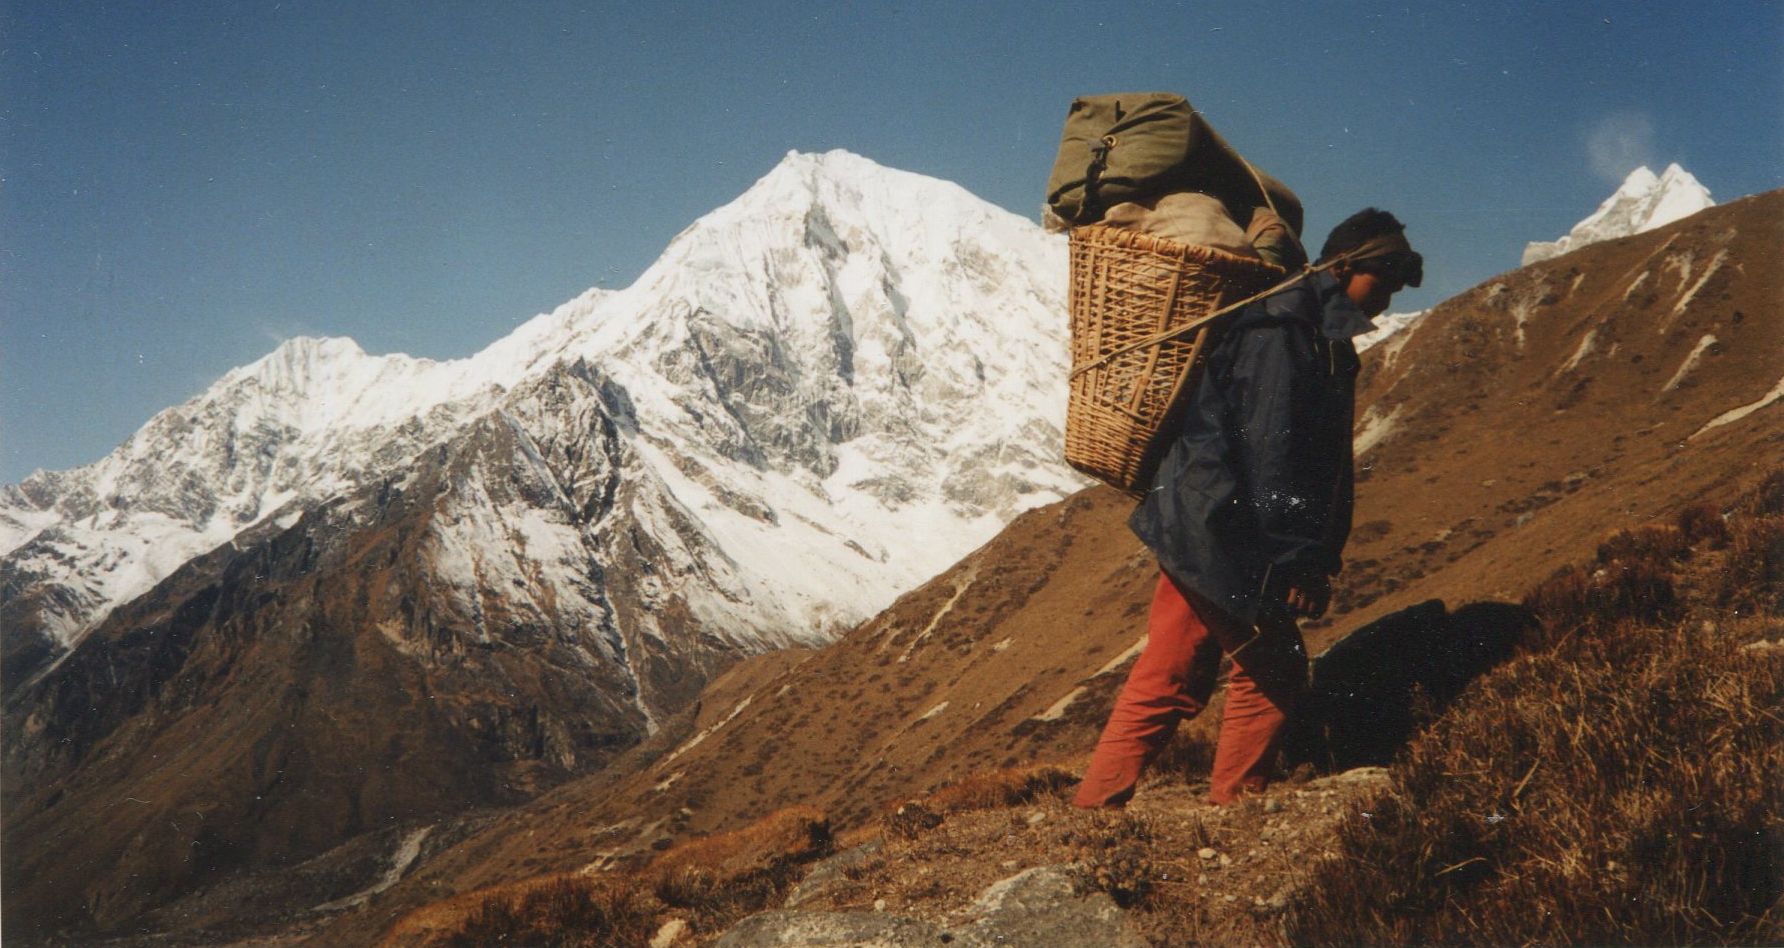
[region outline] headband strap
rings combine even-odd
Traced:
[[[1376,236],[1366,241],[1357,247],[1340,255],[1352,263],[1414,253],[1411,246],[1402,233],[1393,233]]]
[[[1332,262],[1345,262],[1353,265],[1373,260],[1391,261],[1396,276],[1407,286],[1418,287],[1422,282],[1422,255],[1413,250],[1402,233],[1394,232],[1373,237],[1351,250],[1338,255]]]

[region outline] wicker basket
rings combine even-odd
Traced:
[[[1074,468],[1136,497],[1145,494],[1160,457],[1153,449],[1155,437],[1179,398],[1193,380],[1209,327],[1149,345],[1146,340],[1201,318],[1268,288],[1285,272],[1265,262],[1207,247],[1187,245],[1122,229],[1091,225],[1070,231],[1070,309],[1072,372],[1065,432],[1065,458]]]

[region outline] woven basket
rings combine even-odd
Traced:
[[[1268,288],[1284,271],[1265,262],[1207,247],[1187,245],[1123,229],[1091,225],[1070,231],[1070,309],[1072,373],[1065,431],[1065,460],[1080,471],[1138,498],[1147,490],[1159,459],[1153,445],[1171,410],[1195,378],[1200,354],[1215,322],[1176,338],[1135,347],[1140,342],[1191,322]]]

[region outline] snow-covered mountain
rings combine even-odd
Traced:
[[[297,862],[387,825],[434,823],[470,808],[511,804],[606,764],[688,706],[711,678],[745,655],[782,645],[824,643],[986,542],[1018,514],[1084,486],[1061,458],[1067,356],[1064,241],[951,185],[835,152],[790,155],[737,200],[691,224],[630,288],[583,295],[470,358],[447,362],[367,355],[348,340],[294,340],[153,420],[109,457],[78,471],[37,474],[0,495],[0,637],[6,678],[0,761],[12,797],[5,815],[8,878],[28,880],[45,926],[109,925],[238,869]],[[116,857],[99,875],[48,843],[72,833]],[[78,894],[96,888],[124,893],[101,907]],[[142,805],[115,808],[115,788],[132,787]]]
[[[292,339],[258,362],[231,372],[200,396],[160,413],[105,460],[70,472],[40,472],[0,493],[0,617],[6,628],[9,681],[71,647],[118,605],[141,595],[184,563],[254,526],[285,525],[326,501],[401,475],[416,457],[495,417],[516,424],[597,413],[618,421],[629,482],[646,530],[672,522],[704,547],[703,590],[687,589],[690,604],[745,645],[822,640],[958,559],[1021,511],[1083,485],[1059,458],[1065,350],[1063,241],[951,184],[889,169],[841,151],[788,157],[739,199],[697,221],[627,290],[587,292],[468,359],[445,362],[366,354],[348,339]],[[494,571],[585,574],[597,549],[591,527],[609,511],[546,531],[537,504],[500,510],[487,505],[440,524],[442,549],[458,550],[464,589],[490,584]],[[600,404],[535,410],[548,380],[576,365],[600,375]],[[566,440],[561,432],[523,430],[522,444]],[[450,502],[476,505],[471,484]]]
[[[1374,323],[1375,328],[1351,339],[1359,354],[1409,329],[1426,312],[1425,310],[1400,313],[1385,313],[1375,318]]]
[[[1645,166],[1634,169],[1615,192],[1592,214],[1573,227],[1569,233],[1555,241],[1529,242],[1523,253],[1522,264],[1527,265],[1558,256],[1592,243],[1636,235],[1665,225],[1716,205],[1709,190],[1675,162],[1658,176]]]

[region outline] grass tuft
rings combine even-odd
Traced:
[[[1732,538],[1727,522],[1720,510],[1714,504],[1702,503],[1685,508],[1677,517],[1676,524],[1688,543],[1694,546],[1706,546],[1713,550],[1725,549]]]
[[[648,943],[657,926],[637,890],[625,885],[608,885],[584,877],[556,876],[514,891],[495,893],[477,903],[457,928],[428,943],[443,948],[479,948],[490,945],[547,945],[577,948]]]
[[[931,808],[942,813],[949,813],[1023,805],[1046,796],[1057,796],[1077,781],[1077,775],[1056,766],[1044,766],[1009,768],[973,774],[945,786],[930,794],[924,802]]]
[[[1050,796],[1059,796],[1078,779],[1074,773],[1053,765],[1004,768],[972,774],[936,789],[921,799],[903,802],[880,818],[880,827],[887,835],[904,840],[916,839],[943,823],[950,813],[1019,806]]]
[[[410,914],[385,935],[383,943],[461,948],[489,945],[611,946],[645,944],[671,918],[683,920],[696,937],[713,936],[747,915],[780,903],[811,862],[829,854],[833,847],[829,823],[822,812],[807,806],[781,810],[737,831],[692,840],[668,850],[643,870],[630,874],[559,874],[469,893]]]
[[[1763,510],[1784,497],[1784,478],[1773,477],[1736,512],[1723,537],[1701,512],[1680,514],[1679,525],[1621,532],[1608,539],[1591,567],[1562,569],[1525,600],[1545,621],[1548,648],[1524,654],[1483,678],[1413,744],[1394,770],[1393,788],[1342,827],[1340,856],[1315,867],[1285,931],[1293,943],[1441,944],[1618,943],[1774,943],[1784,938],[1784,799],[1776,780],[1784,768],[1784,664],[1775,653],[1741,648],[1722,604],[1737,598],[1776,614],[1781,603],[1762,584],[1784,558],[1784,517]]]
[[[1721,572],[1716,588],[1718,605],[1737,616],[1784,613],[1784,514],[1768,514],[1738,519],[1733,526],[1726,566]]]
[[[1141,905],[1153,894],[1160,873],[1152,854],[1152,833],[1144,821],[1124,813],[1092,813],[1089,828],[1072,836],[1079,871],[1086,885],[1109,894],[1120,907],[1129,908]]]

